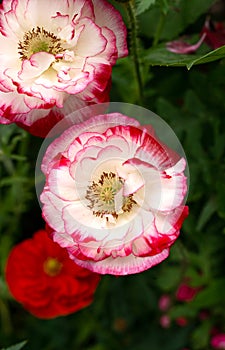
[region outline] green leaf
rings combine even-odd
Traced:
[[[156,282],[158,286],[161,290],[169,292],[170,291],[177,287],[178,284],[181,278],[181,273],[182,273],[179,267],[175,266],[173,267],[166,266],[157,277]]]
[[[166,15],[167,15],[167,12],[168,14],[170,8],[169,3],[167,0],[159,0],[160,7],[163,14]]]
[[[21,342],[8,348],[3,348],[0,350],[19,350],[23,348],[27,342],[28,341],[24,341],[22,342]]]
[[[196,314],[196,310],[192,309],[188,303],[186,303],[182,305],[174,305],[170,311],[169,314],[172,319],[175,319],[180,317],[184,317],[191,318],[195,316]]]
[[[205,12],[207,12],[209,8],[214,2],[214,0],[199,0],[191,1],[181,0],[181,9],[183,17],[183,22],[187,25],[188,25],[194,22],[201,14],[205,14]]]
[[[210,330],[212,326],[210,321],[208,320],[207,320],[203,322],[197,328],[193,330],[193,332],[191,336],[191,338],[193,349],[206,349],[209,342],[210,334]]]
[[[205,225],[210,219],[212,215],[216,212],[217,208],[217,206],[215,201],[212,197],[206,204],[205,206],[204,206],[199,218],[196,229],[197,231],[201,231],[202,229]]]
[[[186,28],[193,23],[195,23],[201,15],[205,16],[205,14],[208,10],[211,5],[213,4],[214,0],[194,0],[190,1],[184,0],[158,0],[155,5],[151,7],[150,11],[141,14],[141,20],[139,24],[142,34],[148,37],[154,37],[157,29],[157,25],[162,12],[165,16],[164,23],[160,36],[160,40],[172,40],[177,37],[182,33],[183,34]]]
[[[189,71],[192,66],[211,62],[225,58],[225,45],[217,49],[204,54],[194,54],[186,55],[173,53],[167,50],[165,44],[157,46],[159,47],[149,49],[146,56],[144,57],[145,63],[154,66],[186,66]]]
[[[137,15],[141,15],[139,14],[143,13],[148,10],[151,6],[155,4],[156,0],[140,0],[138,3],[137,9],[136,11]]]
[[[217,197],[218,209],[218,213],[224,220],[225,218],[225,200],[224,202],[225,194],[225,185],[222,181],[218,183],[217,188]]]
[[[204,308],[206,309],[212,307],[216,305],[224,305],[225,299],[224,293],[223,292],[225,289],[225,278],[220,278],[222,279],[213,280],[209,286],[205,287],[202,291],[198,293],[194,300],[192,301],[191,306],[195,308],[200,309]]]

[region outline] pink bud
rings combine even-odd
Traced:
[[[165,294],[163,294],[160,298],[158,304],[159,309],[162,311],[167,311],[169,308],[171,304],[171,299],[169,295]]]
[[[199,318],[200,320],[204,320],[208,319],[210,315],[209,311],[205,310],[203,310],[199,312]]]
[[[187,325],[188,323],[188,322],[187,318],[183,317],[178,317],[176,320],[177,325],[181,327],[183,327]]]
[[[190,54],[195,52],[200,47],[206,36],[206,33],[203,33],[201,37],[197,43],[193,45],[190,44],[186,42],[181,39],[173,41],[167,43],[166,48],[167,46],[168,51],[179,54]]]
[[[169,328],[171,323],[171,320],[169,316],[165,314],[160,317],[160,322],[159,320],[161,327],[165,328]]]
[[[188,285],[184,283],[179,286],[177,291],[176,293],[176,297],[178,301],[187,302],[189,302],[193,300],[196,295],[199,291],[199,288],[195,288]]]

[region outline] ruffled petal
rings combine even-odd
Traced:
[[[111,256],[103,260],[99,261],[81,260],[76,258],[71,254],[70,254],[70,249],[68,249],[70,256],[70,258],[74,260],[77,264],[90,270],[94,272],[102,274],[125,275],[139,273],[144,271],[158,264],[167,258],[169,254],[169,249],[165,249],[160,253],[154,256],[146,257],[137,257],[132,254],[126,257],[119,257],[115,258],[111,257]]]
[[[79,21],[79,25],[82,26],[82,31],[80,34],[75,50],[75,54],[82,57],[88,57],[95,56],[99,54],[105,50],[107,43],[107,41],[103,35],[102,36],[101,30],[94,22],[87,18],[85,18]]]
[[[126,37],[127,33],[126,28],[122,20],[120,13],[108,2],[104,0],[102,1],[97,0],[93,0],[95,16],[96,16],[96,22],[99,26],[103,27],[107,27],[115,33],[116,37],[116,43],[118,51],[118,57],[123,57],[127,56],[128,52],[127,48]],[[106,14],[104,15],[106,16],[102,16],[102,13]]]

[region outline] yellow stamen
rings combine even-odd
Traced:
[[[115,173],[111,172],[107,173],[104,171],[97,183],[93,181],[91,185],[87,188],[86,198],[90,203],[88,206],[96,217],[102,217],[100,218],[106,217],[106,220],[108,215],[112,215],[116,220],[120,213],[126,212],[130,212],[133,206],[133,205],[137,203],[133,200],[133,196],[132,194],[126,197],[121,195],[122,199],[121,201],[122,203],[119,212],[116,209],[116,198],[115,198],[118,193],[122,188],[124,184],[124,180],[120,177],[118,177]]]
[[[43,27],[36,26],[38,27],[32,29],[32,30],[25,33],[22,41],[19,41],[18,48],[18,52],[22,60],[30,58],[32,54],[40,52],[47,52],[56,55],[63,52],[64,50],[61,45],[62,45],[62,42],[54,33],[46,31]]]
[[[45,273],[50,276],[55,276],[59,274],[61,270],[62,266],[62,262],[61,264],[56,258],[52,258],[50,257],[45,260],[43,268]]]

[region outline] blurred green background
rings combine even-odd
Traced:
[[[190,213],[184,224],[179,238],[172,248],[169,258],[159,265],[140,274],[123,277],[103,276],[98,288],[92,305],[72,315],[51,320],[40,320],[32,316],[9,295],[4,276],[5,261],[12,246],[27,238],[44,225],[41,219],[41,211],[36,196],[34,178],[36,160],[42,141],[14,125],[5,126],[0,125],[0,328],[0,348],[9,346],[24,340],[28,341],[25,350],[115,350],[119,349],[140,350],[154,350],[211,349],[210,340],[214,332],[225,333],[225,278],[224,274],[225,258],[225,138],[225,55],[224,47],[204,58],[206,54],[213,50],[204,43],[197,52],[189,56],[169,53],[165,47],[165,42],[174,40],[183,35],[191,42],[197,41],[206,19],[223,22],[225,18],[225,2],[210,0],[140,0],[123,5],[121,1],[110,1],[121,12],[129,30],[130,55],[126,58],[119,60],[113,69],[111,95],[111,102],[124,102],[140,105],[156,113],[170,125],[182,143],[189,164],[190,176],[190,188],[188,202]],[[176,291],[184,280],[191,286],[201,289],[190,302],[177,300]],[[159,298],[165,294],[171,297],[171,307],[165,311],[159,310]],[[131,5],[134,16],[133,20],[129,10]],[[138,40],[135,32],[138,23]]]

